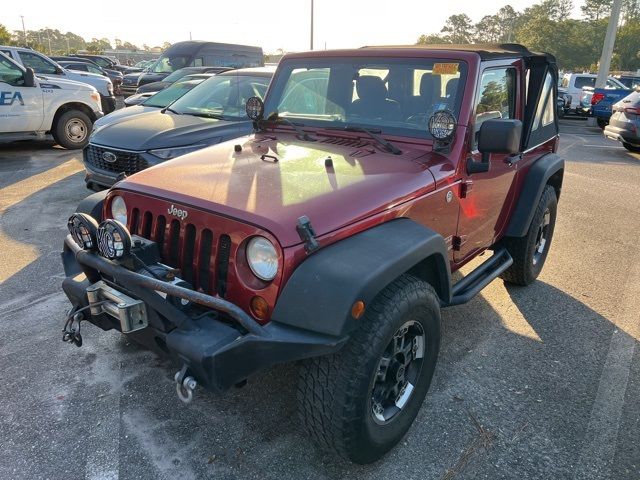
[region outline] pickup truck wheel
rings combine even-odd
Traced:
[[[631,152],[637,153],[640,152],[640,147],[629,144],[630,143],[623,142],[622,144],[624,148]]]
[[[337,354],[308,360],[302,363],[298,388],[299,409],[301,420],[312,439],[322,448],[357,463],[369,463],[378,459],[400,441],[412,424],[422,404],[433,376],[440,344],[440,315],[439,300],[432,286],[410,275],[403,275],[384,289],[369,306],[347,344]]]
[[[78,110],[69,110],[61,115],[58,119],[51,132],[56,142],[63,147],[67,149],[82,149],[88,142],[90,131],[91,133],[92,123],[89,117],[84,113]]]
[[[533,282],[541,272],[549,250],[554,230],[557,211],[557,197],[553,186],[546,185],[537,207],[527,233],[524,237],[508,237],[504,238],[504,244],[513,258],[513,264],[501,276],[506,282],[521,285],[527,285]]]

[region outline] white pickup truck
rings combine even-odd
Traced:
[[[103,116],[100,96],[95,88],[87,84],[68,80],[43,78],[35,75],[31,68],[26,69],[0,52],[0,141],[11,141],[32,138],[43,138],[46,133],[50,133],[58,144],[67,149],[79,149],[84,147],[88,142],[94,121]]]

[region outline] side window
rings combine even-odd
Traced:
[[[484,71],[481,78],[480,89],[477,98],[475,108],[475,118],[474,137],[477,137],[478,133],[483,122],[489,119],[515,119],[516,77],[517,74],[515,68],[492,68]]]
[[[584,87],[593,87],[595,86],[596,78],[594,77],[578,76],[580,77],[576,77],[575,82],[575,86],[576,88],[581,89]]]
[[[85,67],[88,72],[100,75],[102,75],[102,71],[98,68],[92,65],[88,64]]]
[[[202,57],[198,57],[194,59],[192,63],[192,66],[196,67],[200,67],[203,66],[203,59]]]
[[[554,122],[555,118],[555,100],[551,94],[553,85],[551,74],[548,73],[544,82],[542,94],[538,102],[532,128],[532,133],[539,129],[547,126]]]
[[[88,71],[88,66],[85,64],[73,64],[68,67],[73,70],[84,71]]]
[[[0,56],[0,82],[3,82],[12,86],[20,86],[24,85],[24,76],[22,70],[8,60]]]
[[[29,67],[33,69],[35,73],[42,74],[56,74],[57,70],[56,65],[49,61],[39,55],[33,53],[20,51],[19,54],[23,64],[25,67]]]

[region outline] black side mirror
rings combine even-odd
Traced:
[[[55,68],[55,72],[57,75],[61,75],[64,74],[64,70],[61,67],[57,66]]]
[[[35,81],[35,74],[33,69],[29,67],[30,68],[26,68],[26,71],[24,75],[24,86],[27,87],[35,87],[36,82]]]
[[[489,171],[489,158],[491,153],[501,153],[513,155],[520,153],[520,146],[522,131],[522,121],[513,119],[491,119],[483,122],[479,132],[478,145],[478,149],[482,154],[482,162],[467,161],[467,173],[476,173]]]

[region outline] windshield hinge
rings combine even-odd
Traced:
[[[319,244],[315,238],[315,232],[308,217],[306,216],[301,216],[297,221],[296,229],[301,239],[304,243],[305,251],[309,254],[316,250],[320,247]]]

